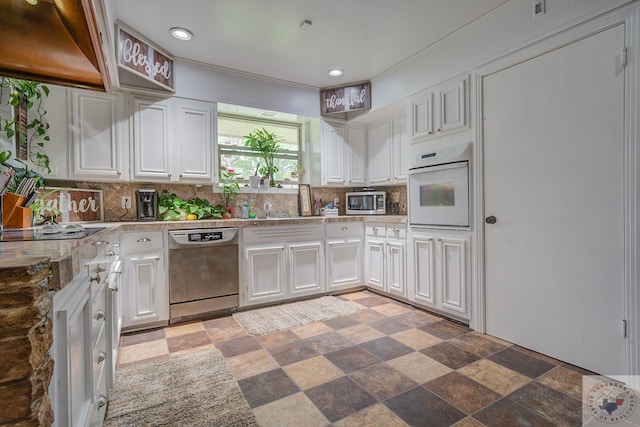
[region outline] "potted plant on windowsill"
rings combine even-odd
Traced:
[[[264,127],[261,129],[256,129],[248,135],[244,136],[245,140],[245,146],[249,147],[254,151],[259,152],[261,157],[264,162],[264,166],[260,167],[259,171],[261,175],[269,177],[270,187],[276,187],[275,174],[278,170],[278,167],[274,165],[275,156],[281,148],[279,144],[280,140],[275,133],[267,131]]]
[[[233,210],[232,203],[235,199],[239,193],[239,185],[237,181],[237,175],[233,169],[223,167],[221,170],[221,177],[223,189],[223,196],[225,203],[225,208],[228,212],[222,216],[225,218],[233,218]]]

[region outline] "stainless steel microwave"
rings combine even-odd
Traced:
[[[362,191],[360,192],[351,192],[346,194],[346,215],[386,215],[386,192],[382,191]]]

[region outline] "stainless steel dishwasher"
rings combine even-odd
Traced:
[[[170,323],[231,311],[238,307],[239,299],[238,228],[219,228],[183,230],[169,230],[169,277],[170,299]]]

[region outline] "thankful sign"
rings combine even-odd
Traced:
[[[140,35],[135,35],[133,31],[125,28],[119,25],[118,30],[119,48],[118,65],[131,72],[174,92],[173,64],[174,60],[168,54],[164,53],[157,47],[146,41]]]
[[[321,114],[345,113],[354,111],[370,109],[371,94],[370,90],[371,86],[369,82],[354,84],[346,86],[324,89],[320,91],[321,105]]]

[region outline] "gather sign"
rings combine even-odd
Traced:
[[[48,187],[39,191],[42,195],[44,205],[55,210],[59,211],[59,215],[54,219],[58,222],[88,222],[92,221],[103,222],[103,194],[101,190],[87,189],[57,188]]]

